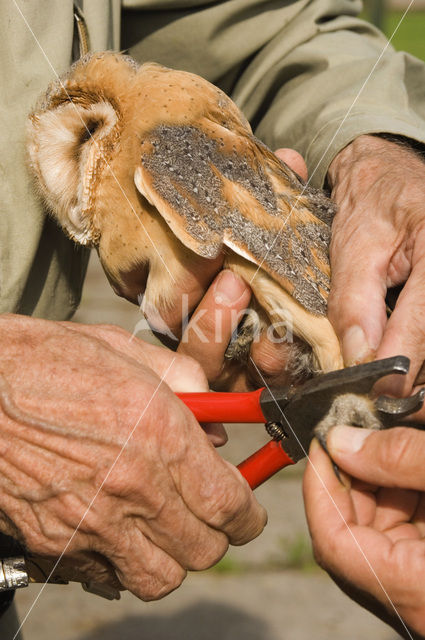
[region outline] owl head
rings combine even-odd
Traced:
[[[130,58],[109,53],[107,69],[104,63],[105,54],[89,55],[77,62],[66,75],[51,84],[30,116],[28,123],[28,146],[30,167],[37,178],[36,182],[45,202],[69,236],[81,244],[92,246],[97,244],[100,232],[95,210],[96,194],[103,172],[107,169],[120,138],[120,131],[125,120],[125,110],[129,87],[138,65]]]
[[[71,238],[80,244],[96,248],[108,279],[117,294],[135,302],[145,292],[145,305],[159,310],[174,307],[176,283],[184,290],[199,258],[188,246],[181,242],[147,195],[142,193],[135,182],[135,174],[140,166],[142,156],[154,148],[148,141],[150,131],[171,118],[177,124],[203,117],[210,93],[224,95],[199,77],[183,72],[175,72],[154,63],[139,65],[129,57],[111,52],[102,52],[86,56],[72,66],[68,73],[50,85],[28,118],[28,151],[30,168],[35,178],[35,185],[52,215]]]

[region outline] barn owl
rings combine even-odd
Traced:
[[[199,76],[150,63],[139,66],[127,56],[106,52],[89,55],[77,62],[63,78],[52,83],[29,118],[28,141],[30,164],[43,199],[65,232],[79,244],[96,247],[108,278],[117,293],[133,300],[143,291],[146,306],[161,311],[175,304],[175,283],[183,284],[188,268],[224,254],[224,266],[240,275],[252,288],[254,304],[266,325],[290,314],[294,334],[309,348],[309,370],[328,371],[343,366],[338,339],[326,316],[330,277],[328,253],[333,206],[322,192],[306,187],[295,173],[254,136],[248,122],[234,103],[220,90]]]

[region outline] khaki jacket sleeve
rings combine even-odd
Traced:
[[[15,2],[11,0],[1,0],[0,5],[0,24],[3,28],[0,43],[0,186],[1,190],[0,209],[0,313],[13,312],[53,319],[65,319],[70,317],[78,306],[89,253],[66,238],[62,231],[49,216],[35,192],[26,165],[26,127],[27,115],[34,107],[39,95],[46,90],[48,83],[66,70],[71,63],[74,33],[73,0],[44,0],[40,2]],[[87,21],[94,49],[102,49],[117,46],[117,15],[120,9],[119,0],[88,0],[81,5],[87,10]]]
[[[256,134],[272,148],[286,146],[295,148],[305,157],[312,183],[319,187],[323,185],[329,164],[339,151],[361,134],[384,132],[402,135],[425,143],[425,64],[405,52],[396,52],[381,33],[369,24],[349,15],[334,16],[338,5],[348,11],[354,3],[350,0],[338,3],[333,0],[315,0],[270,43],[268,50],[254,60],[241,79],[234,92],[235,97],[256,127]],[[309,26],[311,35],[305,34],[306,22]],[[295,46],[287,46],[290,38]]]
[[[372,26],[356,17],[362,6],[357,0],[300,0],[296,2],[270,2],[263,0],[235,0],[213,4],[197,2],[196,12],[187,8],[188,3],[174,3],[184,7],[167,11],[167,2],[162,3],[162,11],[149,10],[137,11],[141,5],[152,4],[135,0],[123,0],[127,9],[123,17],[124,47],[130,46],[130,53],[140,61],[154,60],[172,67],[194,71],[220,86],[232,96],[251,122],[257,135],[272,148],[287,146],[295,148],[305,156],[314,185],[323,184],[329,164],[338,151],[359,135],[374,132],[390,132],[425,142],[425,65],[408,54],[395,52],[381,33]]]

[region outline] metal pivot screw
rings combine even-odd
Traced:
[[[2,558],[0,562],[0,592],[17,589],[28,586],[29,577],[26,568],[24,557],[20,556],[21,557],[16,557]]]
[[[287,437],[287,436],[280,422],[268,422],[265,424],[265,428],[270,437],[274,440],[278,441],[283,439]]]

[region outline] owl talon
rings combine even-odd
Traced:
[[[341,476],[340,471],[338,465],[334,462],[332,460],[332,465],[335,475],[340,483],[340,485],[341,483],[344,487],[345,485]]]
[[[317,433],[315,429],[315,436],[325,453],[329,456],[331,460],[334,473],[340,483],[345,486],[341,476],[339,468],[337,464],[332,460],[331,456],[327,447],[327,441],[326,441],[329,430],[326,433],[322,432],[318,432]]]
[[[329,451],[327,447],[327,439],[328,431],[325,433],[321,431],[317,430],[317,426],[314,432],[315,436],[322,448],[328,456],[330,456]]]

